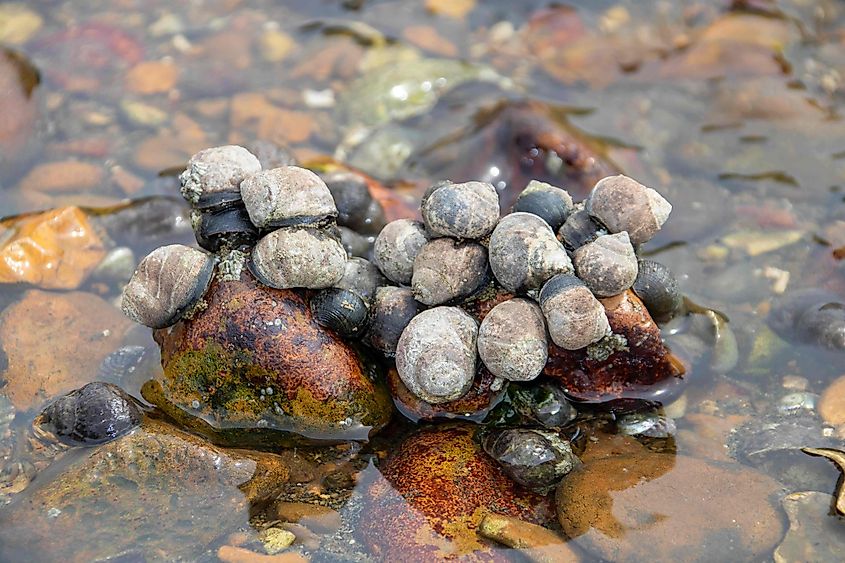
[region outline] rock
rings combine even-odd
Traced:
[[[541,525],[550,521],[550,507],[547,499],[521,488],[508,479],[490,458],[485,455],[474,441],[475,427],[462,424],[424,428],[406,439],[380,467],[382,477],[366,485],[365,494],[370,503],[358,526],[357,532],[376,559],[385,561],[459,559],[465,561],[507,560],[506,552],[497,553],[489,541],[478,536],[476,531],[484,515],[494,512]]]
[[[334,533],[342,526],[341,514],[337,511],[321,505],[299,502],[290,502],[280,501],[273,506],[270,513],[281,521],[301,524],[312,530],[324,533]]]
[[[226,545],[219,548],[217,552],[217,557],[224,563],[306,563],[310,560],[298,553],[292,552],[273,555],[267,555],[254,552],[244,548]]]
[[[777,482],[755,471],[733,464],[718,464],[684,456],[644,452],[638,455],[623,455],[593,460],[567,476],[558,488],[557,497],[558,516],[563,530],[576,545],[603,559],[618,561],[751,561],[769,553],[782,536],[784,528],[780,514],[769,500],[781,490]]]
[[[773,556],[775,563],[789,563],[805,561],[835,561],[840,559],[845,550],[845,530],[842,518],[829,514],[832,499],[830,495],[819,492],[796,492],[785,497],[781,502],[789,520],[790,526],[782,542],[776,549]]]
[[[582,560],[579,554],[570,546],[568,541],[549,529],[522,521],[511,517],[490,513],[483,518],[479,527],[479,532],[482,536],[519,550],[521,554],[533,563],[576,563]]]
[[[33,136],[38,109],[37,98],[33,93],[40,83],[40,73],[22,54],[6,49],[0,49],[0,108],[4,108],[0,115],[0,172],[0,178],[19,172],[18,158],[35,142]]]
[[[105,244],[92,225],[85,213],[77,207],[66,207],[46,212],[13,218],[0,222],[0,229],[8,229],[0,253],[0,283],[27,283],[50,289],[73,289],[79,287],[96,267],[106,254]]]
[[[249,138],[263,139],[282,144],[302,142],[309,138],[316,127],[316,121],[308,114],[279,107],[270,102],[265,94],[257,92],[245,92],[235,95],[232,99],[230,110],[230,126],[233,130],[240,131],[248,134]]]
[[[169,559],[190,559],[207,549],[225,532],[248,526],[250,504],[254,499],[243,492],[250,489],[254,475],[270,475],[276,492],[289,479],[283,457],[256,452],[226,451],[210,445],[199,438],[156,420],[147,419],[139,429],[117,440],[70,460],[53,479],[40,480],[15,507],[0,514],[0,560],[59,560],[73,562],[131,559],[158,554]]]
[[[154,337],[162,349],[163,378],[148,382],[142,390],[142,396],[185,424],[206,435],[215,442],[240,446],[314,441],[365,440],[384,426],[393,414],[388,390],[377,379],[375,365],[365,361],[337,335],[317,325],[301,292],[273,289],[259,285],[244,267],[239,280],[225,281],[216,277],[205,297],[208,306],[189,320],[184,320],[169,328],[155,331]]]
[[[296,45],[295,40],[289,35],[279,30],[272,29],[268,29],[259,37],[259,46],[262,57],[265,61],[272,62],[279,62],[286,58]]]
[[[28,191],[32,190],[50,193],[82,192],[98,187],[102,182],[105,174],[102,168],[90,163],[73,160],[68,160],[41,164],[34,167],[19,183],[19,190]]]
[[[145,95],[152,94],[163,93],[167,92],[173,88],[178,80],[179,70],[177,66],[171,62],[161,61],[145,61],[136,65],[127,72],[125,85],[128,90],[137,94]]]
[[[462,19],[476,6],[476,0],[426,0],[425,4],[426,9],[435,14],[445,16],[456,19]]]
[[[663,344],[659,327],[651,318],[642,302],[630,290],[621,295],[602,300],[613,334],[584,349],[568,351],[550,342],[549,349],[549,360],[544,370],[544,374],[558,381],[570,398],[576,401],[594,403],[606,403],[609,408],[623,408],[638,400],[654,401],[667,404],[682,391],[686,383],[684,377],[685,367]]]
[[[116,308],[97,296],[83,292],[51,293],[30,289],[20,299],[0,314],[0,343],[7,359],[7,366],[1,377],[5,383],[4,392],[20,411],[39,407],[47,400],[81,386],[93,380],[101,363],[107,355],[119,347],[124,336],[133,325]],[[21,330],[21,319],[26,319],[26,330]]]
[[[845,374],[834,380],[825,390],[822,394],[818,409],[821,416],[824,421],[834,426],[839,426],[845,424]]]
[[[24,3],[5,3],[0,6],[0,44],[21,45],[25,43],[36,33],[40,30],[43,24],[43,19],[38,13],[29,8]]]

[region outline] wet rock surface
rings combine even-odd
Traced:
[[[773,558],[776,563],[785,563],[795,561],[832,561],[837,559],[845,549],[845,531],[842,517],[829,514],[832,499],[830,495],[819,492],[797,492],[786,496],[781,502],[789,520],[789,528],[783,540],[775,550]]]

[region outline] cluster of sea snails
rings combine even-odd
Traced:
[[[521,194],[510,213],[502,216],[496,188],[485,182],[437,182],[426,191],[420,203],[421,220],[399,219],[385,224],[383,211],[359,177],[341,172],[322,176],[291,164],[263,170],[258,158],[239,145],[206,149],[193,156],[181,178],[183,195],[191,204],[197,241],[207,252],[178,244],[159,248],[143,259],[124,291],[121,307],[131,318],[149,327],[164,328],[196,313],[214,275],[237,279],[245,266],[260,283],[275,289],[306,288],[315,320],[347,339],[357,339],[395,360],[399,377],[414,396],[433,405],[458,399],[470,389],[477,372],[478,358],[499,381],[531,381],[540,375],[548,359],[548,339],[567,351],[595,346],[625,347],[613,333],[600,300],[633,289],[656,320],[669,319],[681,306],[681,295],[670,271],[657,262],[637,258],[636,247],[656,235],[672,208],[656,191],[622,175],[600,179],[584,202],[576,204],[564,189],[533,180]],[[492,292],[506,293],[508,298],[495,305],[479,323],[460,306]]]

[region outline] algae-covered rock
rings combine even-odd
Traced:
[[[182,423],[204,434],[217,443],[241,446],[263,446],[321,441],[364,440],[387,423],[392,413],[392,402],[384,384],[377,377],[375,364],[368,363],[335,333],[318,325],[312,317],[307,301],[301,292],[268,288],[259,284],[245,268],[237,280],[215,279],[205,297],[205,305],[192,318],[153,333],[162,353],[163,376],[144,385],[142,392],[144,398],[160,407]]]

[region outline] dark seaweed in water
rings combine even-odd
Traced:
[[[52,432],[60,441],[73,446],[89,446],[105,443],[125,434],[140,424],[143,415],[136,401],[117,386],[102,382],[92,382],[63,396],[45,408],[37,422],[45,429]]]

